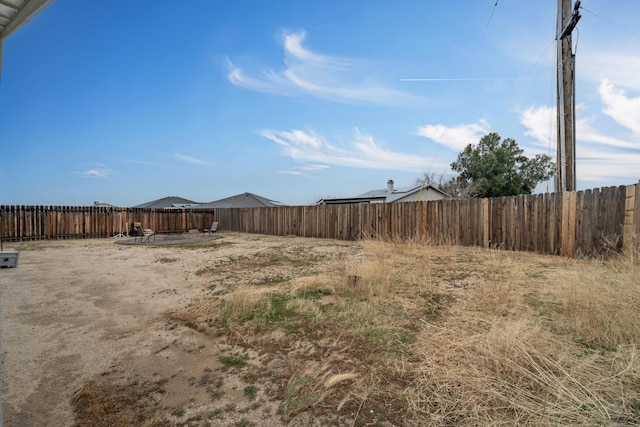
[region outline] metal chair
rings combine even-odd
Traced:
[[[218,222],[216,222],[214,221],[209,229],[204,229],[204,232],[207,232],[211,237],[211,234],[217,234]]]
[[[150,243],[153,236],[153,241],[155,244],[155,232],[150,229],[144,229],[140,222],[135,222],[133,226],[133,232],[135,235],[134,239],[134,243],[146,243],[144,242]]]

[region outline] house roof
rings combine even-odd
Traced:
[[[386,201],[386,197],[382,196],[383,197],[365,197],[355,196],[357,197],[337,198],[328,198],[319,200],[316,204],[320,205],[327,204],[338,204],[361,203],[382,203]]]
[[[23,25],[54,1],[52,0],[2,0],[0,3],[0,74],[2,65],[2,46],[4,39],[16,30]]]
[[[98,201],[94,201],[94,204],[91,206],[98,207],[116,207],[118,206],[107,203]]]
[[[197,202],[183,198],[175,196],[166,197],[148,202],[134,206],[136,208],[171,208],[194,207],[201,203]]]
[[[236,195],[215,201],[198,205],[197,208],[244,208],[267,207],[271,207],[284,206],[279,202],[275,201],[250,193],[246,192],[241,194]]]
[[[421,186],[419,185],[417,186],[394,188],[390,193],[388,188],[375,190],[370,191],[357,196],[357,198],[371,198],[375,199],[380,198],[384,198],[384,201],[388,203],[396,201],[416,192],[420,190]],[[425,186],[425,190],[429,189]]]
[[[432,191],[442,195],[444,197],[449,197],[447,194],[432,186],[428,185],[423,188],[421,185],[393,188],[393,182],[390,182],[386,188],[373,190],[366,192],[354,197],[344,198],[338,198],[322,199],[317,202],[317,204],[333,204],[356,203],[388,203],[400,201],[405,198],[421,191]]]

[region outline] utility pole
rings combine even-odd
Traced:
[[[556,192],[576,191],[575,161],[575,56],[572,51],[572,32],[581,16],[579,12],[580,0],[577,0],[572,10],[571,6],[572,0],[558,0],[557,31],[556,35],[557,45],[557,118],[558,130],[555,185]]]

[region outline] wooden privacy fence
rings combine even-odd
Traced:
[[[106,207],[36,206],[0,206],[0,230],[3,240],[10,241],[53,239],[101,238],[112,237],[120,233],[126,234],[130,232],[134,223],[139,222],[146,228],[152,229],[158,233],[172,233],[185,232],[191,229],[202,229],[210,227],[214,217],[214,211],[210,209],[203,210],[169,209],[150,209]]]
[[[366,238],[413,239],[443,242],[468,246],[480,246],[570,256],[590,255],[620,250],[624,247],[638,249],[638,235],[640,231],[640,186],[633,185],[572,192],[483,199],[452,199],[420,202],[255,208],[241,208],[216,210],[216,218],[223,230],[276,235],[290,235],[351,240]]]
[[[213,220],[218,221],[220,230],[276,235],[290,235],[350,240],[366,238],[415,239],[471,246],[478,246],[561,255],[570,257],[620,251],[624,248],[637,250],[640,231],[640,184],[574,192],[482,199],[452,199],[421,202],[275,207],[270,208],[188,209],[139,209],[135,208],[0,206],[3,240],[16,240],[101,237],[110,237],[118,233],[120,222],[126,232],[135,221],[160,233],[185,232],[191,229],[208,228]]]

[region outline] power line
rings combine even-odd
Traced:
[[[531,74],[538,65],[542,59],[546,56],[550,48],[556,44],[556,43],[555,39],[552,39],[544,51],[539,57],[534,64],[530,69],[525,75],[526,76]],[[532,79],[527,77],[523,77],[519,80],[523,80]],[[538,79],[542,79],[544,78],[540,78]]]
[[[493,8],[486,26],[484,32],[486,33],[487,30],[491,22],[496,9],[498,4],[499,0],[496,0],[496,1]]]
[[[640,34],[632,31],[608,19],[589,10],[583,7],[581,7],[581,9],[590,14],[614,26],[634,36],[639,36]]]

